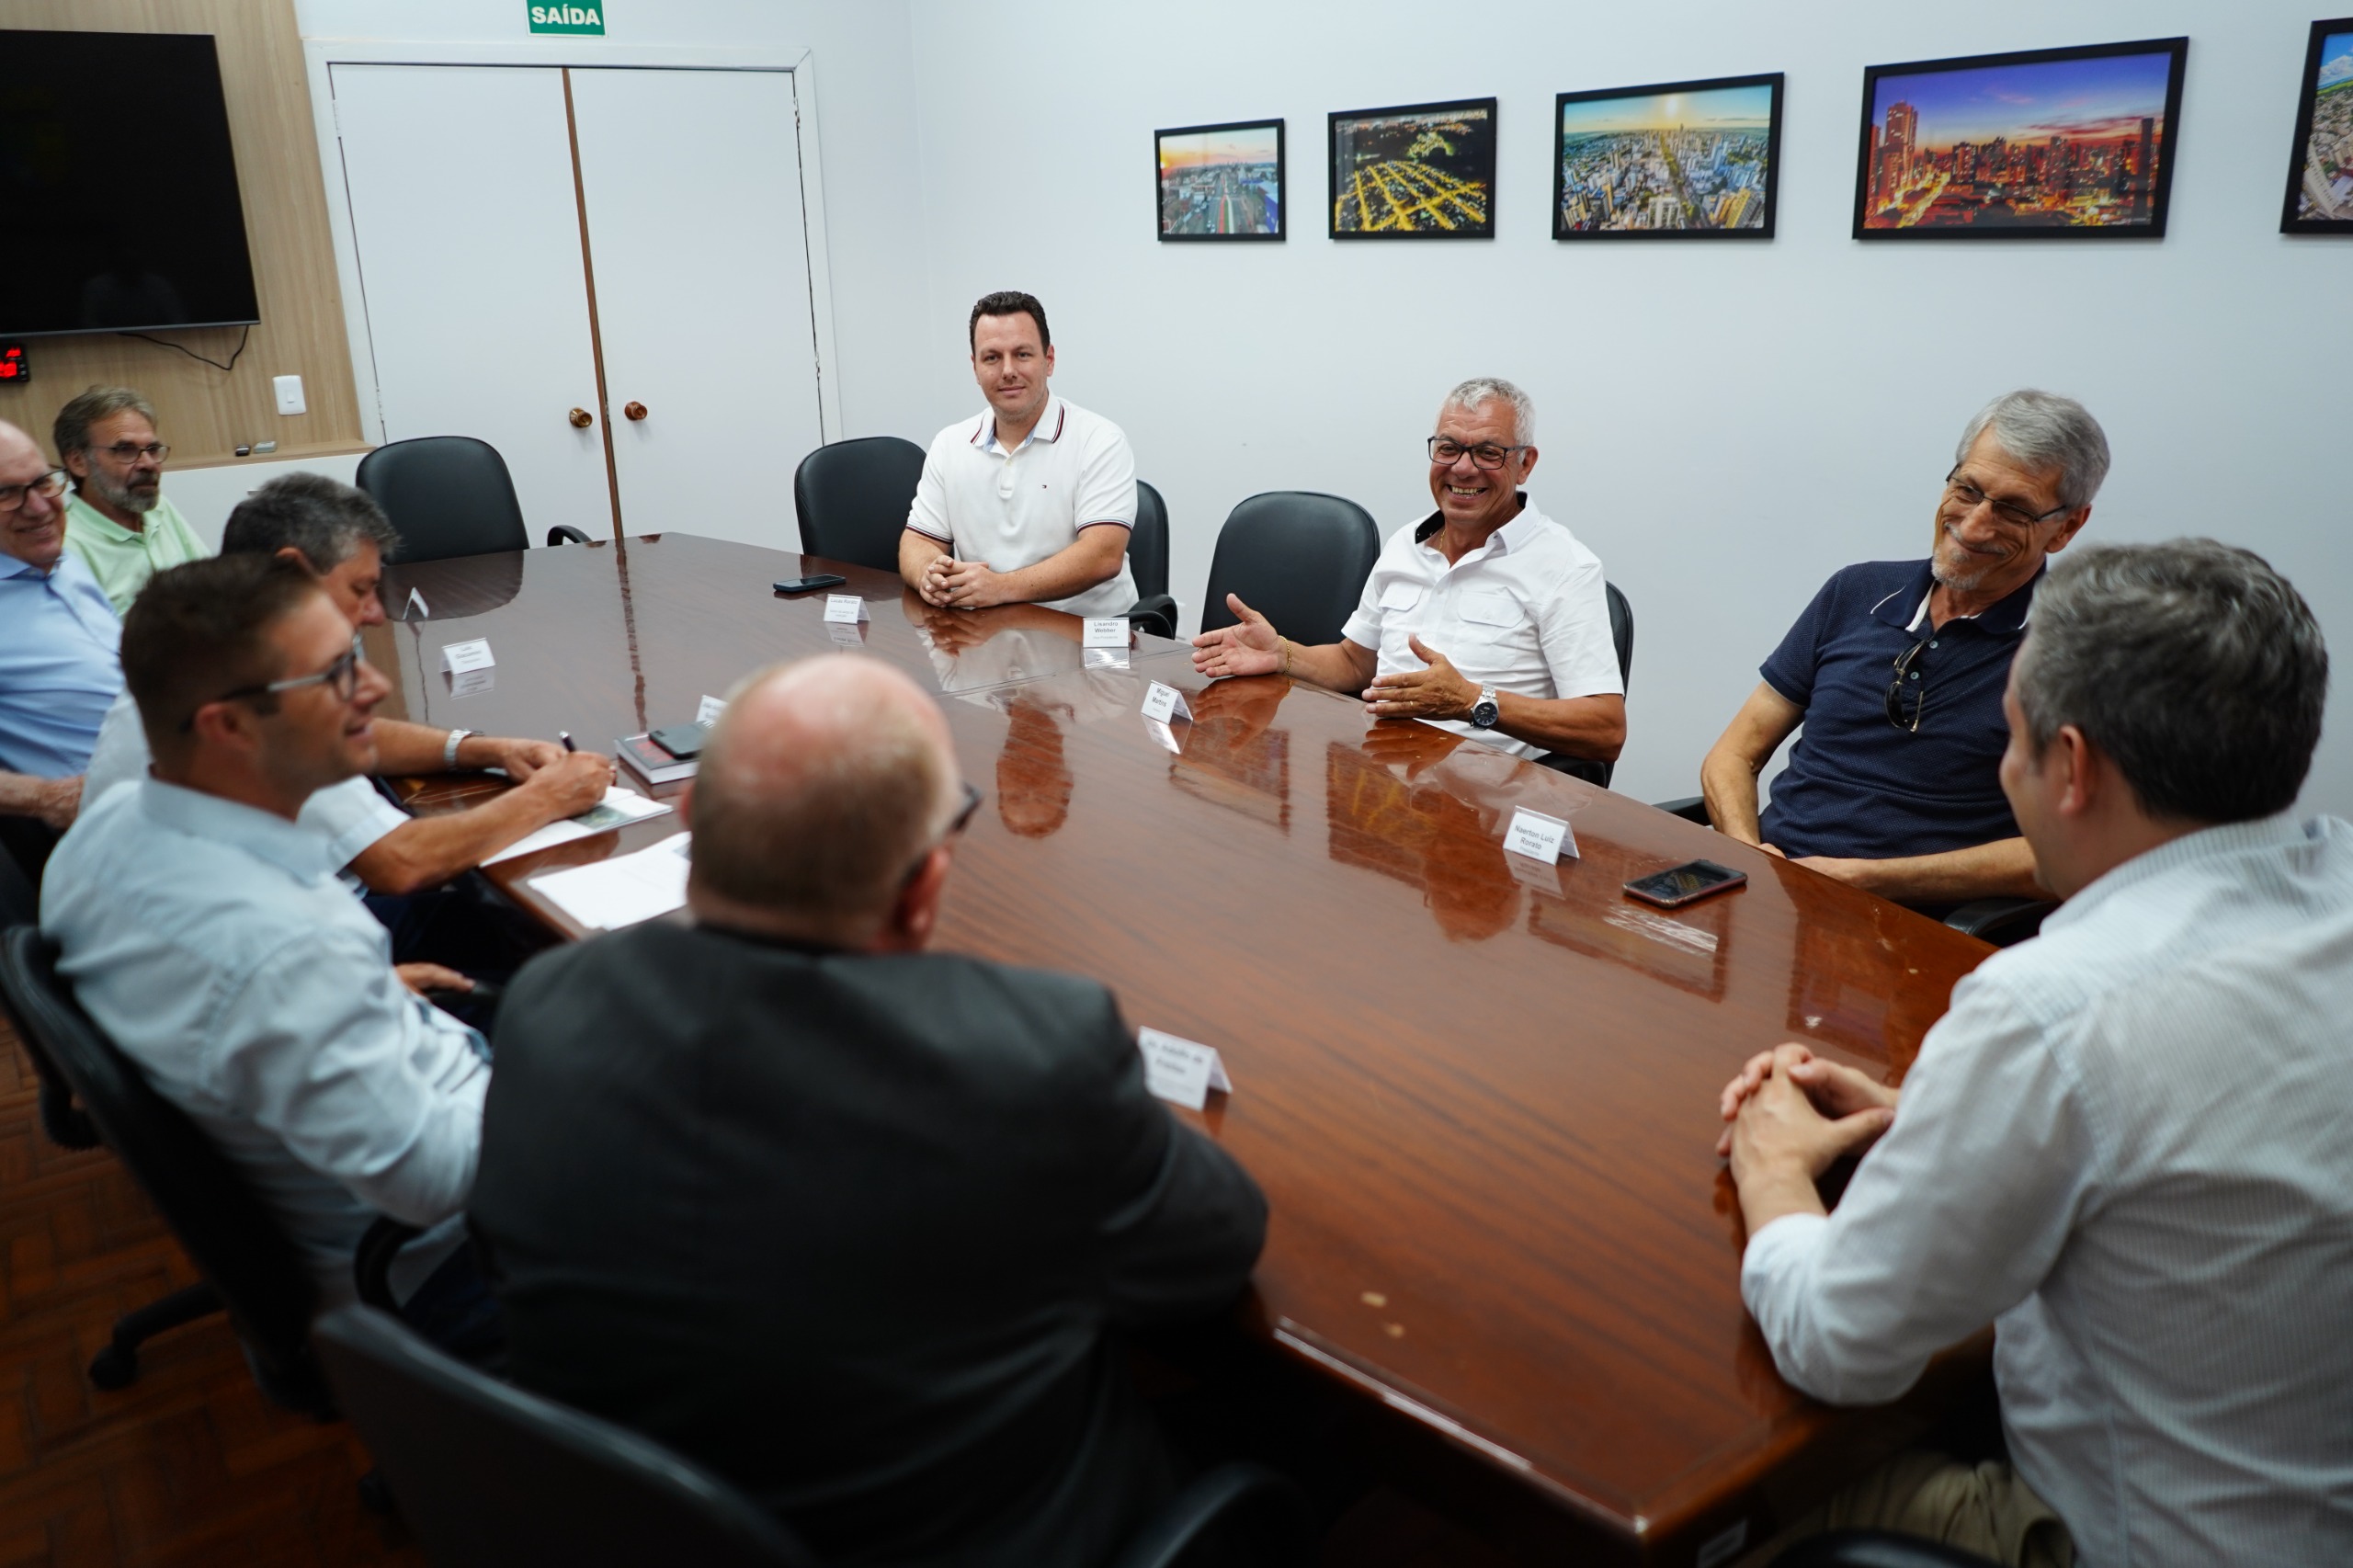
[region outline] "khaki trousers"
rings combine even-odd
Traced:
[[[1743,1560],[1740,1568],[1761,1568],[1799,1539],[1836,1529],[1879,1528],[1918,1536],[1959,1548],[2017,1568],[2073,1568],[2073,1545],[2063,1522],[2005,1462],[1991,1461],[1972,1465],[1924,1449],[1903,1452],[1800,1518],[1762,1548]]]

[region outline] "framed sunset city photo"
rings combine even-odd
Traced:
[[[1284,120],[1271,119],[1157,131],[1155,144],[1159,237],[1165,241],[1283,241],[1286,232]]]
[[[1495,97],[1330,114],[1327,120],[1331,237],[1336,239],[1493,238],[1496,159],[1496,101]]]
[[[1597,238],[1772,238],[1774,228],[1783,75],[1765,74],[1557,95],[1553,237],[1557,240]]]
[[[1866,70],[1853,236],[1867,240],[2057,237],[2159,237],[2165,231],[2188,41],[2187,38],[1875,66]]]
[[[2353,233],[2353,16],[2313,23],[2300,99],[2292,160],[2281,227],[2286,233]]]

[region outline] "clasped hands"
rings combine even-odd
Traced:
[[[1790,1211],[1823,1212],[1813,1184],[1837,1158],[1867,1149],[1893,1122],[1900,1094],[1853,1068],[1815,1057],[1806,1045],[1790,1041],[1752,1057],[1721,1093],[1720,1112],[1727,1125],[1717,1142],[1717,1153],[1727,1156],[1753,1231],[1766,1220]]]
[[[1003,587],[1004,576],[982,562],[960,561],[944,552],[935,556],[926,564],[917,585],[918,594],[926,602],[938,608],[979,608],[1008,602],[1011,597]]]
[[[1360,694],[1372,718],[1468,720],[1481,687],[1462,676],[1444,655],[1429,648],[1416,637],[1409,637],[1409,649],[1426,662],[1423,669],[1377,676]],[[1215,677],[1271,674],[1283,670],[1282,640],[1269,621],[1231,593],[1226,603],[1238,619],[1234,624],[1193,638],[1193,663],[1198,672]]]

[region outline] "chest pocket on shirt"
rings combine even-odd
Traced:
[[[1521,625],[1526,619],[1518,602],[1510,594],[1499,591],[1483,591],[1464,595],[1457,601],[1456,611],[1458,618],[1471,626],[1476,633],[1492,641],[1501,639]]]
[[[1380,608],[1390,611],[1404,611],[1414,608],[1422,598],[1424,590],[1421,585],[1407,580],[1401,579],[1385,585],[1379,600]]]

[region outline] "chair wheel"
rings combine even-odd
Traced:
[[[139,1368],[136,1349],[111,1343],[93,1359],[88,1368],[88,1377],[94,1386],[103,1391],[117,1391],[130,1386],[138,1377]]]

